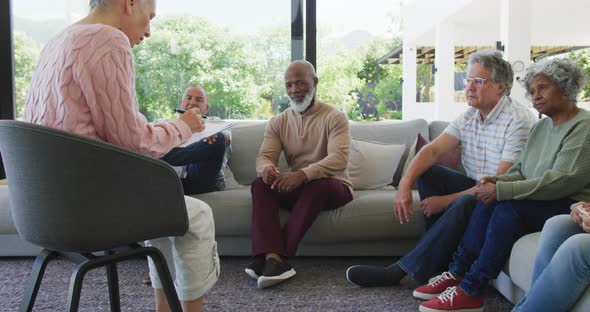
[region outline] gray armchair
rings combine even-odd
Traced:
[[[44,248],[34,262],[33,271],[21,307],[21,311],[31,311],[47,264],[52,258],[59,257],[76,263],[70,285],[68,304],[68,311],[77,311],[84,275],[90,270],[102,266],[106,267],[110,301],[112,311],[120,311],[117,268],[116,263],[132,258],[149,256],[154,260],[172,311],[182,311],[164,257],[160,251],[152,247],[143,247],[136,242],[160,237],[184,235],[188,228],[188,224],[182,186],[178,177],[171,167],[162,161],[141,155],[113,145],[53,129],[19,121],[0,120],[0,149],[8,180],[15,225],[20,236],[25,240]],[[104,256],[97,256],[99,251],[104,252]]]

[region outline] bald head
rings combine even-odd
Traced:
[[[285,73],[285,86],[287,94],[289,97],[291,106],[296,112],[303,113],[308,107],[314,103],[318,81],[315,70],[312,64],[306,61],[299,60],[291,63],[288,67]]]
[[[90,0],[89,3],[89,5],[91,9],[100,8],[105,8],[111,5],[112,4],[112,0]]]
[[[285,78],[291,71],[291,73],[295,73],[296,72],[306,76],[310,75],[313,79],[317,79],[317,77],[314,66],[309,62],[304,60],[296,60],[291,63],[287,68],[287,69],[285,73]]]

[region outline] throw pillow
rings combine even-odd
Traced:
[[[348,166],[349,176],[355,190],[359,190],[376,189],[391,184],[395,172],[402,156],[405,150],[405,144],[385,144],[374,142],[352,139],[351,143]]]
[[[233,173],[229,167],[230,166],[225,166],[223,170],[224,178],[224,182],[225,186],[224,190],[228,190],[242,188],[246,187],[246,186],[239,184],[235,179]]]
[[[443,155],[436,163],[437,164],[454,170],[458,170],[460,165],[461,157],[461,147],[458,147]],[[402,177],[407,171],[409,165],[415,156],[421,149],[423,147],[429,143],[423,136],[419,133],[416,140],[414,144],[410,150],[407,158],[403,168],[403,172]],[[412,188],[417,190],[417,186],[415,183]]]

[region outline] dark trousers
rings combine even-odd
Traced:
[[[462,195],[451,202],[447,208],[439,215],[428,217],[424,216],[426,231],[424,235],[412,251],[407,254],[398,261],[398,265],[411,277],[421,284],[434,275],[446,269],[461,239],[469,221],[477,200],[473,195]],[[418,180],[419,197],[423,199],[433,196],[447,195],[463,191],[474,186],[476,182],[460,172],[436,165],[425,172]]]
[[[185,195],[198,194],[216,191],[220,190],[218,184],[218,178],[223,162],[226,145],[225,135],[217,134],[216,141],[211,144],[199,141],[185,147],[178,147],[173,149],[160,159],[174,166],[187,166],[187,177],[180,180],[182,180]]]
[[[546,220],[556,215],[569,213],[570,207],[575,201],[568,198],[554,200],[517,200],[497,201],[488,206],[478,201],[460,245],[453,257],[453,262],[449,265],[449,270],[452,274],[465,277],[460,285],[461,289],[473,296],[479,295],[485,288],[490,280],[496,278],[504,266],[516,241],[525,234],[540,231]]]
[[[314,180],[306,183],[295,191],[287,193],[280,193],[274,190],[259,177],[252,184],[251,188],[253,205],[252,206],[252,252],[254,256],[269,253],[275,253],[285,256],[295,256],[300,241],[306,232],[313,223],[321,211],[335,209],[344,205],[352,200],[352,195],[348,187],[338,180],[329,178]],[[284,208],[290,210],[290,214],[286,223],[281,229],[279,214],[279,208]]]

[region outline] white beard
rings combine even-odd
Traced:
[[[290,98],[290,106],[295,112],[300,113],[304,112],[310,105],[314,99],[315,89],[310,89],[302,101],[298,102]]]

